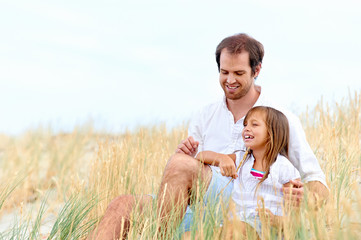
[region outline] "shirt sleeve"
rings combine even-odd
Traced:
[[[203,141],[204,143],[202,136],[202,111],[199,111],[192,115],[192,117],[188,128],[188,137],[191,136],[195,139],[194,140],[199,142],[197,154],[202,151],[203,151]]]
[[[282,185],[290,181],[291,180],[293,180],[301,178],[299,171],[291,164],[288,159],[284,158],[284,160],[279,170],[280,172],[280,177],[279,181]]]
[[[299,119],[292,114],[288,114],[287,117],[289,121],[290,131],[289,154],[289,159],[293,165],[297,168],[301,176],[303,182],[318,181],[327,187],[324,174],[315,155],[314,154],[306,139],[306,136]]]
[[[241,151],[237,151],[235,152],[236,158],[236,162],[235,160],[236,167],[237,169],[239,165],[241,160],[241,154],[243,158],[244,153]]]

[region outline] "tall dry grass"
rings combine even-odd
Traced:
[[[309,216],[309,212],[304,211],[304,215],[309,217],[309,222],[313,223],[312,227],[316,236],[322,238],[327,235],[330,238],[361,239],[361,233],[361,158],[361,93],[349,93],[349,96],[338,103],[331,105],[322,101],[311,111],[307,112],[301,116],[308,140],[320,162],[321,166],[325,173],[330,189],[331,194],[327,204],[323,211],[318,211],[313,215]],[[327,227],[319,227],[319,223],[323,223]]]
[[[37,239],[49,237],[49,239],[82,239],[97,223],[111,200],[121,194],[156,194],[166,162],[180,141],[187,136],[186,125],[169,130],[163,125],[140,128],[134,131],[116,135],[96,132],[90,127],[77,128],[70,134],[55,134],[49,129],[39,129],[27,132],[20,136],[15,137],[0,135],[0,219],[10,213],[15,217],[12,226],[0,233],[0,239]],[[352,94],[340,102],[330,105],[322,101],[313,109],[300,116],[309,142],[320,162],[321,166],[325,173],[330,190],[330,195],[327,204],[317,209],[309,204],[307,193],[300,212],[292,211],[284,220],[285,229],[281,235],[269,230],[265,220],[264,225],[264,238],[276,239],[283,235],[283,239],[361,239],[361,194],[360,190],[361,144],[360,128],[361,120],[361,92]],[[134,213],[134,220],[131,225],[129,239],[156,239],[155,235],[159,223],[154,205],[145,215]],[[189,236],[204,239],[218,239],[224,237],[225,230],[221,231],[218,227],[219,223],[216,216],[210,216],[207,221],[201,221],[207,209],[200,203],[194,207],[200,213],[196,216],[198,220]],[[175,227],[171,228],[166,238],[179,238]],[[49,230],[41,230],[46,221],[51,221]],[[236,232],[231,225],[223,227]]]

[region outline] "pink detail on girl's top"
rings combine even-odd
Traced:
[[[262,179],[265,173],[266,172],[255,170],[257,169],[252,168],[250,172],[252,176],[253,175],[255,178],[259,179]]]

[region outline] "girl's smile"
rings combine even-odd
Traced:
[[[248,117],[247,122],[244,123],[244,128],[242,132],[242,136],[246,147],[250,147],[253,151],[258,150],[264,150],[267,142],[268,137],[267,126],[265,120],[265,114],[266,113],[257,111],[253,113],[252,114],[252,115]]]

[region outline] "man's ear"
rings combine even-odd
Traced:
[[[256,67],[255,71],[254,78],[257,78],[260,72],[262,65],[262,63],[259,63]]]

